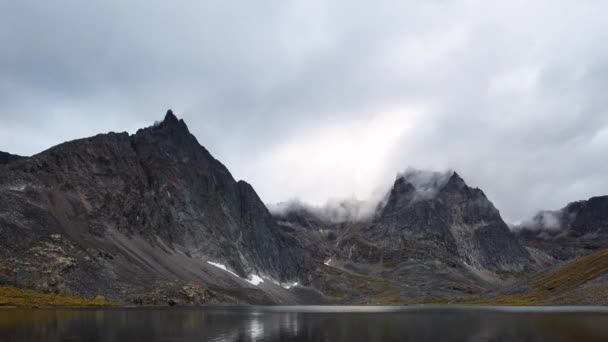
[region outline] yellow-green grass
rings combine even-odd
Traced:
[[[608,273],[608,248],[575,260],[566,264],[533,282],[533,286],[539,291],[561,292],[569,290],[577,287],[607,273]]]
[[[469,304],[490,305],[532,305],[555,304],[566,304],[572,301],[577,302],[581,295],[590,291],[579,290],[579,287],[601,276],[608,274],[608,249],[604,249],[587,256],[579,258],[565,264],[543,276],[531,281],[532,289],[529,293],[500,297],[493,299],[470,302]],[[593,292],[601,290],[596,288]]]
[[[72,296],[67,296],[58,294],[42,293],[37,291],[25,289],[20,289],[12,287],[0,287],[0,307],[108,307],[117,306],[117,304],[109,301],[99,296],[94,299],[90,299]]]

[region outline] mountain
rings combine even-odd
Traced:
[[[22,157],[18,155],[14,155],[6,152],[0,151],[0,165],[7,164],[10,162],[23,158],[24,157]]]
[[[190,132],[186,124],[169,110],[163,121],[132,134],[113,132],[63,143],[28,158],[0,152],[0,285],[93,298],[99,295],[120,303],[179,305],[217,303],[284,304],[404,304],[465,301],[512,293],[520,294],[538,290],[533,283],[548,272],[556,272],[568,262],[608,246],[608,196],[572,203],[557,211],[544,211],[512,232],[482,190],[468,186],[456,172],[436,173],[411,170],[399,175],[378,206],[352,199],[319,208],[292,201],[267,208],[249,183],[235,180],[226,167],[206,150]],[[604,281],[604,253],[598,258],[580,259],[577,266],[556,274],[571,274],[577,269],[593,270],[595,283]],[[586,278],[576,283],[576,287],[586,286]]]
[[[451,300],[474,294],[479,294],[509,281],[523,271],[535,267],[535,262],[503,221],[498,211],[480,189],[470,188],[456,172],[436,173],[409,171],[396,179],[392,187],[371,217],[359,220],[345,220],[331,224],[318,217],[314,220],[316,210],[299,205],[278,212],[275,217],[283,227],[290,229],[299,241],[306,241],[306,237],[317,236],[307,243],[317,250],[316,259],[323,258],[324,264],[313,277],[312,284],[323,291],[346,302],[387,304],[435,300]],[[361,283],[374,284],[361,287]]]
[[[528,253],[518,242],[500,216],[499,212],[479,189],[468,187],[462,178],[455,172],[445,174],[433,173],[421,182],[419,171],[397,177],[384,206],[380,209],[371,223],[359,232],[360,237],[383,251],[382,258],[391,258],[393,262],[408,259],[436,258],[452,262],[459,262],[478,270],[501,271],[520,271],[529,261]],[[350,248],[349,253],[358,253]]]
[[[142,302],[164,300],[173,289],[180,295],[193,283],[196,295],[207,300],[265,303],[297,301],[279,285],[298,282],[301,274],[306,274],[306,261],[300,262],[288,238],[283,235],[251,185],[243,181],[235,181],[228,170],[203,147],[189,131],[186,124],[169,110],[163,121],[154,126],[138,130],[136,134],[110,133],[64,143],[31,157],[14,160],[0,167],[0,282],[47,291],[67,290],[86,296],[103,295],[113,300]]]
[[[601,249],[608,247],[608,196],[600,196],[584,200],[570,203],[560,210],[547,210],[539,212],[530,220],[516,227],[518,238],[522,244],[537,250],[558,261],[580,257]]]

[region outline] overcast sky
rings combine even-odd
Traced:
[[[456,169],[470,185],[481,187],[509,222],[524,219],[539,209],[560,208],[568,202],[608,192],[608,2],[599,0],[471,1],[315,1],[29,1],[0,1],[0,150],[25,155],[34,154],[63,141],[110,131],[133,131],[162,118],[168,107],[185,120],[200,142],[230,169],[235,178],[250,181],[266,203],[298,197],[310,203],[323,204],[327,199],[354,196],[363,199],[393,182],[396,173],[410,167],[435,170]]]

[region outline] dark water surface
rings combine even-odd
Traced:
[[[114,342],[133,341],[578,341],[608,341],[608,309],[588,307],[502,308],[450,307],[314,307],[309,306],[271,307],[241,307],[163,308],[91,309],[72,310],[58,309],[0,309],[0,341],[110,341]]]

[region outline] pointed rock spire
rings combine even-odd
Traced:
[[[166,114],[164,119],[163,122],[169,124],[173,124],[178,123],[178,120],[171,109],[169,109]]]
[[[164,119],[159,126],[162,128],[169,129],[173,134],[184,135],[189,135],[189,131],[187,126],[183,120],[177,118],[171,109],[169,109],[166,114]]]
[[[456,171],[454,171],[444,187],[444,189],[449,189],[458,190],[467,187],[467,186],[464,180],[460,177]]]

